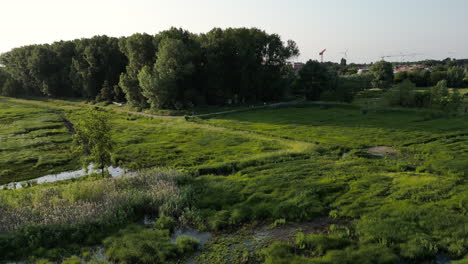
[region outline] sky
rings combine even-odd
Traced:
[[[380,56],[396,56],[385,58],[389,61],[458,58],[468,58],[468,0],[260,0],[86,0],[0,0],[0,53],[22,45],[49,43],[60,40],[69,40],[97,35],[105,35],[117,37],[130,35],[139,32],[155,34],[172,26],[181,27],[195,33],[207,32],[215,27],[256,27],[271,33],[278,33],[284,41],[292,38],[298,45],[302,54],[294,61],[319,60],[319,52],[326,48],[325,61],[339,61],[346,50],[348,62],[362,63],[380,60]],[[401,56],[407,54],[412,56]]]

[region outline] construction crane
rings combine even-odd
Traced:
[[[405,57],[421,55],[423,54],[417,53],[403,54],[401,53],[397,55],[387,55],[381,56],[381,60],[384,60],[386,58],[396,57],[400,57],[401,58],[400,61],[402,62]]]
[[[347,48],[344,52],[340,52],[340,54],[343,54],[345,59],[347,60],[348,58],[347,59],[348,50]]]
[[[321,57],[321,63],[323,63],[323,57],[326,50],[327,49],[323,49],[319,54]]]

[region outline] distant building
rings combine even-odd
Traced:
[[[394,69],[394,73],[403,72],[412,72],[415,70],[426,70],[430,71],[431,69],[430,67],[421,65],[410,65],[412,66],[406,65],[399,65],[401,66],[396,66]]]
[[[357,74],[361,74],[369,72],[369,68],[359,68],[357,72]]]
[[[301,70],[304,66],[305,64],[301,62],[291,62],[290,64],[294,71],[297,72]]]
[[[298,73],[302,68],[304,68],[305,63],[301,62],[294,62],[290,61],[286,63],[291,66],[292,69],[293,67],[294,72]]]

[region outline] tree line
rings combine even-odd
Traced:
[[[216,28],[204,34],[195,34],[179,28],[172,28],[154,35],[139,33],[126,37],[117,38],[105,36],[97,36],[90,38],[56,42],[49,44],[23,46],[0,55],[0,94],[8,96],[76,97],[99,101],[126,101],[129,105],[139,108],[153,108],[180,109],[195,105],[212,104],[243,103],[278,100],[282,98],[291,84],[292,69],[286,61],[300,53],[295,41],[290,40],[284,43],[278,34],[270,34],[255,28],[234,28],[222,29]]]
[[[428,61],[420,64],[431,66],[432,70],[415,70],[411,72],[393,72],[394,64],[382,61],[367,65],[347,64],[345,58],[339,63],[308,61],[302,69],[296,72],[288,62],[292,58],[299,55],[299,49],[292,39],[285,42],[276,34],[269,34],[257,28],[233,28],[223,29],[215,28],[207,33],[195,34],[180,28],[172,28],[153,35],[139,33],[126,37],[116,38],[104,36],[56,42],[49,44],[24,46],[0,55],[0,95],[17,96],[77,97],[92,101],[125,102],[135,108],[170,109],[185,109],[200,105],[221,105],[276,101],[294,97],[302,97],[309,100],[351,101],[357,92],[370,88],[389,88],[408,79],[418,87],[431,87],[445,79],[449,87],[468,87],[467,61],[447,59],[442,61]],[[356,74],[359,66],[370,66],[370,73]]]

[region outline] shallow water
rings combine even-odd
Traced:
[[[171,241],[174,243],[176,242],[178,237],[183,236],[187,236],[195,238],[200,241],[199,242],[199,251],[193,256],[185,260],[185,264],[193,264],[198,263],[195,261],[195,257],[199,254],[200,254],[200,250],[204,248],[205,245],[209,242],[212,237],[212,234],[207,232],[201,232],[197,230],[189,228],[180,228],[175,230],[171,237]]]
[[[101,169],[93,169],[94,164],[88,165],[88,173],[84,168],[77,170],[73,171],[69,171],[56,174],[52,174],[33,179],[27,181],[8,183],[10,184],[0,185],[0,189],[17,189],[32,185],[39,184],[48,183],[67,180],[82,177],[94,173],[101,173]],[[125,170],[119,167],[111,167],[113,166],[107,168],[109,174],[113,177],[118,177],[124,174]]]

